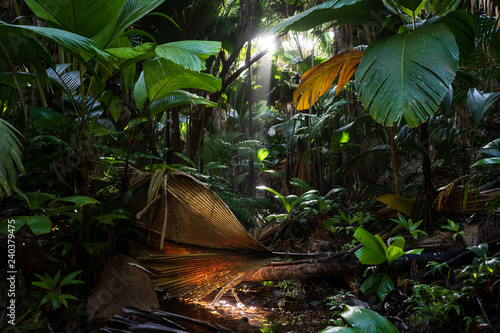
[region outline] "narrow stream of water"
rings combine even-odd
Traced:
[[[270,283],[260,283],[242,284],[234,291],[241,301],[240,305],[231,293],[224,295],[218,304],[211,307],[210,305],[216,294],[216,292],[197,302],[170,298],[162,301],[162,310],[224,326],[236,332],[267,332],[271,333],[298,332],[317,332],[331,325],[331,311],[325,299],[333,293],[328,294],[325,289],[319,288],[310,285],[304,286],[291,282],[285,282],[280,284]]]

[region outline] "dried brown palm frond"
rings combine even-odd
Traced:
[[[457,214],[472,214],[476,212],[487,211],[487,203],[491,200],[499,196],[500,196],[500,188],[491,189],[477,188],[469,188],[462,186],[453,186],[453,183],[443,189],[438,196],[435,202],[435,206],[438,211],[443,211],[450,214],[454,213]]]
[[[202,183],[193,177],[180,171],[160,170],[143,173],[131,168],[130,189],[137,194],[130,200],[129,208],[134,214],[133,221],[148,232],[148,238],[141,241],[141,249],[136,250],[136,255],[143,266],[155,274],[152,279],[155,286],[179,297],[195,299],[201,298],[218,288],[222,288],[215,301],[227,290],[271,261],[276,256],[252,237],[245,229],[222,200]]]
[[[265,254],[233,252],[227,251],[219,251],[211,250],[214,252],[204,253],[161,255],[141,260],[141,264],[154,272],[152,280],[156,287],[182,298],[197,299],[201,298],[219,288],[222,288],[216,297],[213,302],[217,302],[220,297],[229,289],[245,279],[270,262],[272,258]]]
[[[222,200],[202,183],[193,177],[180,171],[164,170],[142,173],[134,169],[130,184],[130,190],[143,190],[130,201],[129,207],[135,215],[133,219],[137,224],[164,239],[180,243],[218,249],[242,251],[254,251],[268,253],[270,252],[249,234]],[[164,247],[161,242],[160,248]]]
[[[121,314],[121,309],[127,306],[131,306],[148,311],[159,306],[158,299],[151,281],[147,273],[139,267],[139,263],[134,259],[123,254],[119,254],[111,258],[107,263],[102,272],[98,283],[94,289],[87,303],[86,307],[87,315],[91,321],[101,323],[105,322],[114,315]]]

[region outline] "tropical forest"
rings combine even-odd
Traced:
[[[0,0],[0,331],[5,333],[40,332],[58,333],[199,332],[309,332],[340,333],[500,332],[500,0]]]

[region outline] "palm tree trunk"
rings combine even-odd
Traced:
[[[249,117],[248,131],[248,135],[247,140],[251,140],[253,137],[253,110],[252,105],[253,107],[252,88],[252,68],[250,65],[248,68],[247,96]],[[248,189],[250,193],[254,193],[254,167],[253,154],[251,154],[249,158],[249,164],[248,185]],[[251,53],[252,43],[249,37],[246,58],[246,62],[250,64],[251,58]]]
[[[172,138],[173,152],[176,152],[181,153],[182,151],[181,139],[179,115],[179,111],[178,107],[176,107],[171,110],[172,128]],[[173,156],[169,152],[168,157],[168,163],[176,163],[180,162],[179,159],[175,155]]]
[[[394,135],[394,126],[390,126],[386,129],[388,129],[388,134],[390,146],[391,156],[391,164],[393,172],[394,182],[394,187],[395,195],[400,196],[401,196],[400,184],[399,171],[397,159],[397,148],[395,144]]]
[[[437,196],[437,192],[433,186],[431,164],[429,146],[429,141],[427,127],[427,121],[420,126],[420,139],[422,159],[422,167],[424,179],[424,182],[417,196],[412,213],[412,218],[416,221],[423,220],[422,226],[425,231],[429,232],[433,230],[438,218],[438,214],[434,206],[434,202]]]
[[[86,122],[82,121],[81,147],[82,161],[82,165],[80,173],[81,177],[81,191],[83,196],[89,197],[91,196],[90,189],[89,156],[89,144],[85,129],[86,127]],[[91,235],[91,208],[89,204],[83,206],[83,219],[85,242],[92,242]]]

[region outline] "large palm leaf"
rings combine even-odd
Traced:
[[[382,1],[370,0],[332,0],[316,6],[289,18],[272,27],[269,33],[275,33],[284,30],[305,31],[329,21],[335,21],[335,25],[348,24],[357,24],[380,25],[385,18],[383,14],[386,10]]]
[[[0,198],[11,195],[12,189],[16,186],[17,176],[17,169],[23,172],[24,171],[21,159],[21,145],[19,140],[16,135],[17,133],[16,129],[6,121],[0,118],[0,193]]]
[[[107,42],[114,31],[119,17],[126,0],[116,0],[112,1],[102,0],[95,0],[91,1],[83,0],[25,0],[26,3],[38,17],[49,22],[53,27],[74,33],[93,40],[97,45],[102,46]]]
[[[380,40],[371,45],[366,51],[356,72],[356,89],[362,103],[369,111],[375,120],[387,126],[391,126],[404,118],[409,126],[417,126],[436,111],[454,79],[458,64],[458,48],[453,35],[445,25],[437,24]]]
[[[11,25],[1,22],[0,23],[0,35],[6,36],[8,38],[20,38],[17,36],[22,36],[23,38],[32,37],[44,37],[58,44],[83,61],[83,55],[91,56],[101,61],[109,61],[110,57],[107,53],[100,50],[93,41],[87,38],[64,30],[46,27],[15,25]],[[79,53],[82,53],[80,57]]]
[[[184,67],[164,58],[155,58],[145,62],[144,66],[144,70],[141,74],[134,88],[134,94],[137,106],[141,108],[148,99],[151,102],[167,97],[175,90],[191,88],[205,90],[211,92],[215,92],[221,88],[221,81],[211,75],[189,70]]]
[[[165,0],[117,0],[113,1],[103,0],[96,0],[92,1],[82,0],[27,0],[26,2],[36,15],[42,19],[46,20],[52,27],[68,31],[93,40],[96,45],[100,47],[104,47],[108,45],[116,38],[127,28],[139,19],[161,4]]]
[[[364,53],[363,51],[352,49],[339,54],[307,71],[302,77],[301,82],[294,92],[294,99],[297,104],[297,110],[301,110],[308,109],[311,105],[315,104],[319,97],[326,93],[339,74],[338,82],[336,94],[347,84],[354,73]]]

